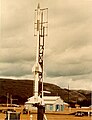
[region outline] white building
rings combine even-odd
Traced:
[[[63,111],[64,109],[64,103],[62,99],[61,100],[60,96],[44,96],[43,98],[45,106],[45,110],[48,111]],[[32,107],[33,102],[34,104],[33,97],[32,97],[30,98],[29,98],[27,102],[25,104],[26,109],[34,109],[34,107]],[[39,100],[40,102],[40,97]]]

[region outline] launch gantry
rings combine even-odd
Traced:
[[[35,83],[34,88],[34,94],[36,94],[38,90],[38,96],[40,95],[42,99],[43,95],[43,85],[44,69],[44,42],[45,44],[44,39],[46,35],[47,37],[48,22],[48,8],[42,9],[40,9],[40,5],[39,3],[37,9],[35,9],[35,15],[34,30],[34,36],[38,37],[37,38],[37,49],[36,53],[37,51],[36,58],[36,63],[35,67],[33,71],[35,72],[35,79],[36,77],[36,73],[37,75],[38,83],[39,84]],[[36,80],[35,82],[37,82]]]

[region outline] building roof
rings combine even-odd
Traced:
[[[55,100],[60,99],[60,96],[44,96],[43,99],[46,100]]]
[[[36,99],[35,96],[33,96],[27,99],[29,100],[25,103],[28,104],[30,104],[41,103],[42,99],[38,96]]]
[[[61,96],[44,96],[43,99],[44,99],[44,103],[47,104],[61,104],[62,106],[63,102],[63,100],[59,97]]]
[[[61,104],[62,105],[63,104],[63,100],[59,97],[61,96],[44,96],[43,99],[45,105],[46,104]],[[25,103],[28,104],[32,104],[36,103],[34,99],[35,99],[34,96],[27,99],[29,100]],[[38,102],[41,103],[42,99],[42,98],[38,97]]]

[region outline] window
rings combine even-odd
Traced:
[[[51,112],[53,109],[53,105],[51,103],[50,108]]]

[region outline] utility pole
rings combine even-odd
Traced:
[[[18,100],[19,99],[14,99],[13,100],[12,95],[10,95],[10,101],[11,107],[14,100]]]
[[[68,85],[68,105],[69,103],[69,83]]]
[[[7,93],[7,108],[8,106],[8,105],[9,93]]]

